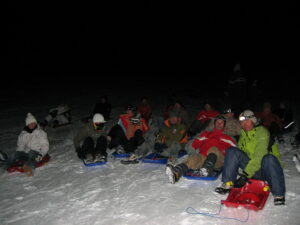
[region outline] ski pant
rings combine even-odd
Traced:
[[[184,162],[176,166],[180,176],[184,175],[189,169],[196,170],[198,170],[203,167],[204,163],[207,158],[208,154],[212,154],[216,155],[216,162],[213,168],[219,169],[223,166],[224,162],[224,155],[215,147],[211,147],[208,151],[207,156],[202,155],[198,153],[193,154],[188,157]]]
[[[15,153],[9,157],[8,158],[6,166],[6,168],[8,168],[14,165],[19,161],[24,161],[30,168],[35,169],[37,155],[38,157],[40,154],[39,152],[32,150],[31,149],[28,153],[20,151],[13,152]]]
[[[130,153],[134,152],[137,148],[139,146],[143,144],[145,140],[143,136],[143,132],[139,129],[135,132],[133,137],[128,140],[123,130],[120,125],[115,125],[111,130],[108,135],[109,136],[111,137],[111,142],[109,146],[110,149],[114,148],[120,145],[123,146],[126,153]]]
[[[270,154],[266,154],[263,158],[261,162],[261,168],[256,172],[252,178],[255,179],[263,180],[267,181],[271,191],[274,196],[284,196],[286,191],[285,186],[285,181],[284,177],[283,170],[277,158]],[[222,182],[226,182],[230,181],[235,182],[237,178],[239,168],[244,169],[250,160],[246,153],[235,147],[230,147],[226,152],[225,160],[223,169],[222,174]]]
[[[100,154],[103,156],[107,157],[107,151],[106,153],[107,145],[107,140],[104,136],[100,136],[97,140],[95,145],[93,138],[89,137],[87,137],[84,141],[82,146],[77,152],[79,158],[84,159],[85,159],[88,154],[91,154],[94,158],[96,154]]]

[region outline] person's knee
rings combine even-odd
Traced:
[[[268,154],[264,156],[262,160],[262,165],[265,166],[270,166],[279,165],[279,161],[278,160],[274,155]]]

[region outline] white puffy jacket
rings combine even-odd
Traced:
[[[17,145],[17,151],[22,151],[28,153],[30,150],[34,150],[38,152],[43,156],[46,155],[49,149],[49,142],[47,137],[47,133],[43,130],[38,127],[31,133],[28,132],[24,130],[21,132],[18,138]]]

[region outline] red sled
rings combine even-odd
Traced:
[[[242,206],[248,209],[257,211],[263,209],[264,206],[268,198],[270,192],[269,187],[267,183],[261,180],[250,179],[251,184],[247,183],[244,187],[240,188],[232,188],[226,200],[221,200],[221,204],[225,204],[228,207],[237,207]]]
[[[7,171],[10,173],[15,172],[17,171],[18,172],[24,173],[23,167],[24,163],[23,161],[20,161],[18,162],[14,165],[8,168],[7,167]],[[48,154],[44,156],[41,161],[37,162],[36,162],[35,166],[36,168],[40,167],[49,162],[50,158],[50,157]]]

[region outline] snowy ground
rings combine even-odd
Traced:
[[[33,178],[19,173],[8,174],[3,172],[0,176],[0,225],[21,225],[70,225],[125,224],[169,225],[179,224],[183,225],[200,224],[242,224],[239,221],[213,218],[201,215],[191,215],[185,211],[187,207],[192,207],[202,212],[211,213],[217,213],[220,206],[220,201],[226,197],[214,193],[214,188],[222,181],[194,181],[183,178],[175,185],[169,184],[165,180],[164,166],[141,163],[134,165],[122,165],[119,161],[109,158],[109,162],[101,167],[86,168],[78,159],[75,153],[72,140],[77,130],[81,125],[78,119],[88,114],[97,98],[104,93],[83,91],[76,94],[66,94],[64,90],[57,93],[53,90],[51,94],[42,91],[39,95],[31,94],[26,98],[22,98],[23,94],[18,96],[2,97],[1,102],[5,107],[0,113],[0,145],[2,150],[10,154],[15,150],[17,137],[23,126],[26,113],[31,111],[38,119],[42,119],[50,108],[62,102],[70,105],[73,110],[74,124],[54,130],[48,129],[51,160],[46,166],[37,169]],[[281,145],[281,150],[286,167],[284,168],[287,189],[285,206],[274,206],[271,194],[264,209],[258,212],[251,211],[241,208],[237,209],[222,207],[221,216],[245,220],[249,211],[249,218],[246,224],[299,224],[300,218],[299,210],[300,206],[300,176],[295,168],[291,157],[300,149],[293,149],[289,144],[290,138],[294,135],[295,131],[284,136],[286,144]],[[114,106],[113,116],[114,120],[127,103],[137,101],[141,95],[119,89],[119,94],[105,90]],[[166,104],[167,95],[153,97],[152,90],[144,89],[144,94],[148,96],[155,110],[155,115],[160,115]],[[192,116],[198,111],[198,99],[187,95],[182,97]],[[124,92],[128,96],[124,100]]]

